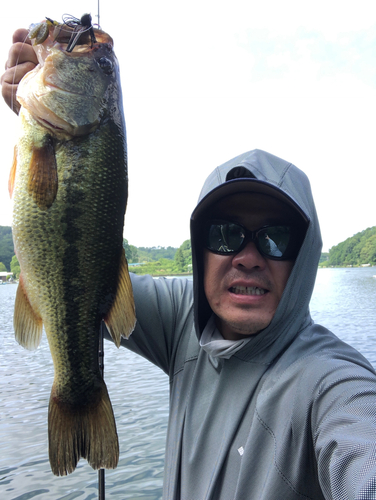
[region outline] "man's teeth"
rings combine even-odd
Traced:
[[[230,289],[232,293],[238,294],[249,295],[262,295],[266,293],[266,290],[261,288],[255,287],[235,286],[237,287],[233,287]]]

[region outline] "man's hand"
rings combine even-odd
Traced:
[[[7,61],[5,67],[5,72],[1,77],[2,95],[6,103],[17,115],[21,106],[16,99],[16,93],[18,84],[25,74],[34,69],[38,63],[36,55],[27,36],[29,31],[25,29],[18,29],[13,35],[13,44],[10,49]]]

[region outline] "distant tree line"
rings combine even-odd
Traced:
[[[129,264],[142,264],[135,266],[131,266],[131,271],[140,274],[151,274],[155,275],[166,274],[177,274],[190,272],[191,268],[191,251],[190,240],[186,240],[178,249],[170,246],[166,247],[136,247],[130,244],[124,238],[123,245],[127,259]],[[18,278],[20,273],[20,266],[14,251],[11,226],[0,226],[0,272],[13,272],[14,277]]]
[[[142,247],[133,247],[127,244],[126,240],[124,245],[125,251],[129,266],[130,271],[139,274],[164,275],[169,275],[190,273],[192,268],[191,245],[190,240],[186,240],[179,248],[167,247],[168,248],[154,247],[150,248]],[[135,249],[137,252],[137,257],[135,260]],[[131,265],[136,263],[138,265]]]
[[[376,226],[374,226],[358,233],[335,246],[330,249],[326,261],[325,259],[320,262],[320,266],[324,267],[333,266],[339,266],[343,267],[350,266],[360,266],[365,264],[376,265]]]
[[[136,247],[129,244],[127,239],[123,239],[123,245],[128,262],[129,263],[150,262],[157,261],[160,259],[171,259],[173,260],[178,249],[170,246],[166,247]]]
[[[179,248],[169,247],[136,247],[130,244],[124,238],[123,245],[131,271],[137,274],[167,275],[192,272],[192,260],[190,240],[186,240]],[[321,253],[319,267],[338,266],[359,266],[363,264],[376,265],[376,225],[358,233],[335,246],[330,249],[328,253]],[[18,278],[20,271],[19,263],[14,253],[11,226],[0,226],[0,271],[13,272],[14,276]]]

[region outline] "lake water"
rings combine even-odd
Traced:
[[[40,348],[33,352],[23,349],[14,341],[12,321],[16,285],[0,286],[0,500],[71,500],[76,499],[89,500],[98,498],[98,474],[82,459],[75,472],[67,477],[55,477],[50,470],[47,447],[47,415],[50,392],[53,379],[53,366],[45,334]],[[113,344],[105,341],[105,378],[114,409],[120,444],[120,458],[118,468],[105,474],[106,490],[106,499],[124,500],[128,499],[157,500],[162,498],[163,462],[168,413],[168,380],[166,375],[149,363],[124,349],[117,350]],[[358,349],[376,368],[376,268],[324,269],[319,271],[311,306],[311,313],[316,322],[328,327],[344,340]]]

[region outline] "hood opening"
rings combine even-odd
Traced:
[[[194,306],[196,333],[199,339],[211,315],[212,311],[206,298],[203,285],[204,270],[203,257],[206,217],[213,205],[226,197],[243,192],[269,195],[281,201],[292,208],[300,216],[302,223],[301,245],[307,233],[312,217],[316,220],[316,216],[308,180],[305,174],[289,163],[262,151],[256,150],[244,154],[222,165],[213,171],[205,183],[197,205],[191,216],[191,236],[194,291]],[[312,216],[305,206],[306,198],[310,201],[306,203],[312,211]]]

